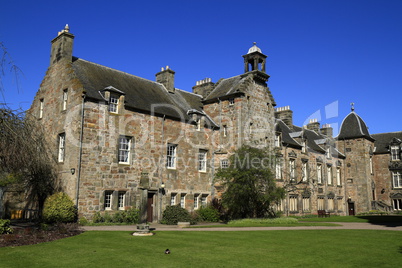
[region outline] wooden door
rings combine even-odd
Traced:
[[[348,202],[348,206],[349,216],[353,216],[355,215],[355,211],[354,204],[353,202]]]

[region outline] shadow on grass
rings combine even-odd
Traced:
[[[371,216],[356,216],[356,218],[367,220],[368,223],[376,225],[382,225],[388,227],[397,227],[402,226],[402,216],[385,215],[377,216],[373,216],[369,215]]]

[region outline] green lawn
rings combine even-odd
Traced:
[[[317,218],[319,217],[305,218],[299,218],[298,217],[299,221],[318,222],[354,222],[375,223],[393,223],[397,225],[402,225],[402,216],[398,215],[384,215],[382,216],[337,216],[323,217]]]
[[[185,232],[175,231],[160,231],[151,237],[134,237],[128,232],[104,231],[90,231],[77,236],[43,244],[10,248],[0,248],[0,267],[155,267],[308,267],[399,267],[402,262],[402,232],[393,231],[361,230],[291,230],[287,231],[224,231],[220,232],[204,231]],[[163,253],[168,247],[171,251],[170,256]]]

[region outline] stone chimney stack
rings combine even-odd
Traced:
[[[165,68],[162,67],[160,72],[159,72],[155,75],[156,77],[156,82],[163,84],[170,94],[175,92],[174,82],[174,78],[175,72],[168,67],[170,66],[166,66]]]
[[[196,85],[191,89],[193,89],[193,93],[196,94],[203,96],[204,98],[208,96],[214,88],[215,84],[211,81],[211,78],[206,78],[202,80],[196,82]]]
[[[64,59],[68,61],[68,62],[72,62],[72,57],[73,43],[74,35],[69,32],[69,27],[67,23],[65,27],[65,28],[58,33],[58,36],[51,41],[51,46],[50,65],[52,65]]]
[[[320,131],[322,132],[320,133],[328,137],[333,137],[333,129],[330,124],[324,124],[321,129]]]
[[[291,109],[290,111],[290,106],[283,106],[285,107],[280,107],[276,108],[275,114],[275,118],[280,119],[290,128],[293,128],[293,113]]]
[[[320,124],[317,120],[318,119],[310,119],[308,124],[307,125],[307,129],[314,131],[319,134]]]

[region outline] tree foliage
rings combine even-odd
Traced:
[[[42,128],[37,124],[37,120],[22,112],[13,111],[5,107],[0,108],[0,185],[5,186],[11,183],[23,183],[28,193],[28,201],[37,202],[41,210],[46,197],[54,192],[56,188],[55,182],[56,175],[54,166],[56,162],[55,157],[49,151]]]
[[[276,202],[278,202],[284,198],[285,192],[283,188],[277,187],[274,180],[274,176],[271,170],[271,165],[273,158],[266,150],[254,148],[249,146],[243,146],[236,151],[230,158],[230,164],[228,168],[219,170],[216,174],[215,179],[218,182],[224,187],[224,191],[222,195],[222,204],[226,210],[227,215],[229,219],[252,218],[258,218],[274,216],[272,205]]]
[[[60,192],[47,197],[45,201],[43,211],[43,218],[45,222],[50,223],[65,223],[74,222],[77,218],[77,209],[74,204],[74,203],[66,193]]]

